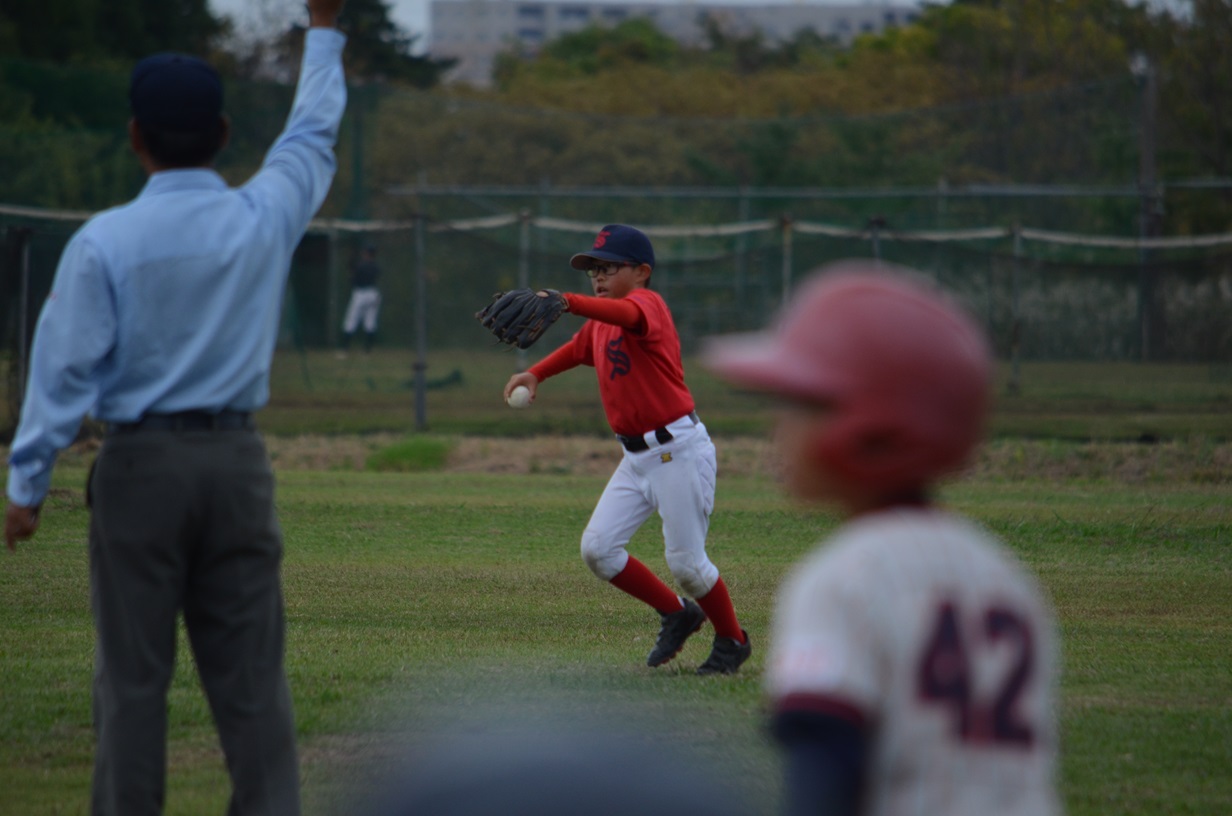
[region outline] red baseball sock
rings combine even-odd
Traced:
[[[739,623],[726,586],[721,577],[706,595],[695,599],[707,615],[713,626],[717,635],[734,639],[741,643],[745,642],[745,636]]]
[[[680,597],[645,565],[631,555],[625,568],[610,581],[612,585],[647,604],[662,614],[668,614],[680,611],[683,607]]]

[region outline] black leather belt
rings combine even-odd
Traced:
[[[213,413],[204,411],[187,411],[168,414],[147,414],[135,422],[127,423],[113,423],[108,426],[108,433],[131,433],[143,431],[162,431],[239,430],[256,428],[252,413],[230,410]]]
[[[617,438],[625,449],[630,452],[640,452],[651,448],[643,436],[629,436],[617,434]],[[665,427],[661,427],[654,430],[655,438],[660,445],[672,440],[675,436]],[[696,412],[690,412],[687,416],[695,426],[700,420]]]

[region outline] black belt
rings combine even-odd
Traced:
[[[616,434],[617,438],[625,449],[630,452],[640,452],[651,448],[643,436],[629,436]],[[655,438],[660,445],[672,440],[675,436],[665,427],[661,427],[654,430]],[[690,412],[687,416],[695,426],[700,420],[696,412]]]
[[[144,431],[166,431],[239,430],[256,428],[252,413],[229,410],[214,413],[197,410],[165,414],[148,414],[131,423],[113,423],[108,426],[108,433],[130,433]]]

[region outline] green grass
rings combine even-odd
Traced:
[[[511,412],[500,399],[504,382],[518,366],[518,355],[496,347],[486,352],[433,354],[429,360],[422,429],[411,381],[413,354],[390,348],[340,361],[323,352],[276,355],[270,406],[259,415],[264,432],[275,435],[393,432],[406,438],[368,449],[366,465],[280,473],[279,503],[287,542],[288,663],[297,709],[307,813],[339,814],[352,791],[383,777],[413,741],[493,725],[493,709],[535,720],[583,721],[602,712],[689,745],[709,769],[741,782],[764,813],[772,812],[778,797],[778,758],[762,732],[761,648],[737,678],[698,679],[686,671],[705,657],[706,643],[689,643],[680,664],[649,672],[642,664],[658,622],[635,603],[593,579],[577,558],[577,540],[604,479],[552,465],[524,477],[438,471],[457,435],[608,434],[591,371],[573,372],[545,384],[533,409]],[[1023,364],[1018,394],[1008,395],[1008,368],[1000,371],[989,445],[972,478],[949,489],[948,500],[996,530],[1038,572],[1057,605],[1064,637],[1062,788],[1070,814],[1232,813],[1232,560],[1231,371],[1225,365]],[[79,490],[91,452],[88,446],[64,454],[39,537],[0,561],[0,814],[86,814],[93,747],[89,694],[93,647],[85,548],[86,513]],[[763,646],[776,587],[789,566],[836,523],[833,517],[788,504],[765,478],[722,476],[709,548],[730,586],[744,624]],[[226,782],[207,710],[185,649],[171,692],[169,815],[223,812]],[[716,440],[768,430],[765,400],[734,392],[686,360],[690,386]],[[653,522],[636,537],[631,549],[666,576]],[[1161,440],[1160,445],[1116,444],[1123,440]]]
[[[502,388],[511,374],[545,355],[550,349],[532,349],[522,355],[501,345],[482,351],[432,351],[425,361],[425,389],[421,405],[413,387],[416,356],[412,350],[382,348],[339,361],[332,352],[280,349],[273,360],[270,404],[259,415],[263,431],[281,435],[391,432],[507,436],[610,433],[597,396],[593,371],[586,369],[566,373],[544,384],[532,409],[510,411],[502,400]],[[1011,366],[1002,362],[995,378],[995,400],[988,428],[993,438],[1083,441],[1194,440],[1232,441],[1232,366],[1203,363],[1156,364],[1065,362],[1020,364],[1017,393],[1010,395]],[[685,359],[686,377],[703,419],[713,433],[762,435],[770,428],[767,399],[737,392],[707,373],[694,359]],[[16,399],[0,400],[0,432],[15,426]],[[9,364],[0,357],[0,374]]]
[[[339,361],[327,352],[279,352],[274,361],[271,404],[261,415],[262,428],[278,434],[415,431],[421,418],[431,432],[521,436],[546,433],[601,434],[609,432],[597,396],[593,370],[572,371],[544,383],[532,409],[511,411],[502,403],[502,386],[519,365],[519,355],[500,346],[481,352],[435,352],[428,356],[422,418],[418,415],[412,383],[413,352],[385,349]],[[993,437],[1085,440],[1191,439],[1232,440],[1232,370],[1208,364],[1026,363],[1020,366],[1018,394],[1008,394],[1009,367],[1003,364],[996,379],[996,401],[989,425]],[[690,359],[685,361],[687,378],[701,414],[712,432],[735,434],[762,434],[770,427],[765,398],[733,391]],[[522,359],[531,364],[550,351],[532,349]]]
[[[383,447],[369,456],[366,465],[369,470],[405,472],[433,471],[442,469],[446,462],[452,447],[448,440],[437,437],[412,436]]]
[[[688,644],[680,660],[658,671],[642,665],[658,626],[652,613],[590,576],[577,555],[578,538],[604,478],[546,474],[514,477],[489,474],[291,471],[279,473],[279,508],[285,530],[288,663],[298,718],[307,813],[343,813],[353,791],[384,777],[412,743],[477,728],[511,728],[491,712],[526,720],[582,722],[605,715],[689,746],[708,770],[737,781],[762,813],[772,813],[779,795],[777,754],[764,737],[761,689],[764,647],[735,678],[697,678],[689,672],[706,654],[705,637]],[[1232,803],[1232,486],[1198,480],[1122,486],[1112,480],[976,479],[949,487],[945,499],[998,532],[1041,577],[1059,612],[1063,637],[1061,785],[1070,814],[1227,814]],[[87,813],[92,742],[89,696],[93,639],[89,614],[81,463],[69,459],[59,468],[39,536],[0,562],[0,811],[31,815]],[[743,623],[763,648],[775,590],[788,567],[837,523],[831,515],[790,504],[763,478],[721,478],[709,549],[726,576]],[[169,814],[215,814],[225,810],[225,780],[211,722],[185,650],[171,693]],[[630,549],[665,576],[656,525],[647,524]]]

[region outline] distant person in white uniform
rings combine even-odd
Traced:
[[[362,251],[360,260],[352,270],[350,299],[344,316],[342,341],[338,355],[341,359],[346,357],[353,337],[362,325],[364,332],[363,349],[365,353],[370,352],[375,341],[381,297],[378,285],[380,274],[380,268],[376,260],[376,247],[368,244]]]
[[[778,396],[783,406],[774,436],[787,491],[801,500],[828,503],[844,513],[844,524],[797,566],[778,593],[764,682],[772,708],[772,731],[785,752],[785,811],[790,814],[1009,816],[1060,813],[1054,778],[1057,750],[1055,699],[1058,678],[1057,629],[1052,609],[1034,578],[990,532],[936,503],[932,490],[939,479],[962,467],[981,440],[992,370],[991,355],[983,334],[966,315],[908,269],[850,260],[828,268],[802,285],[771,332],[713,338],[703,352],[707,366],[736,385]]]

